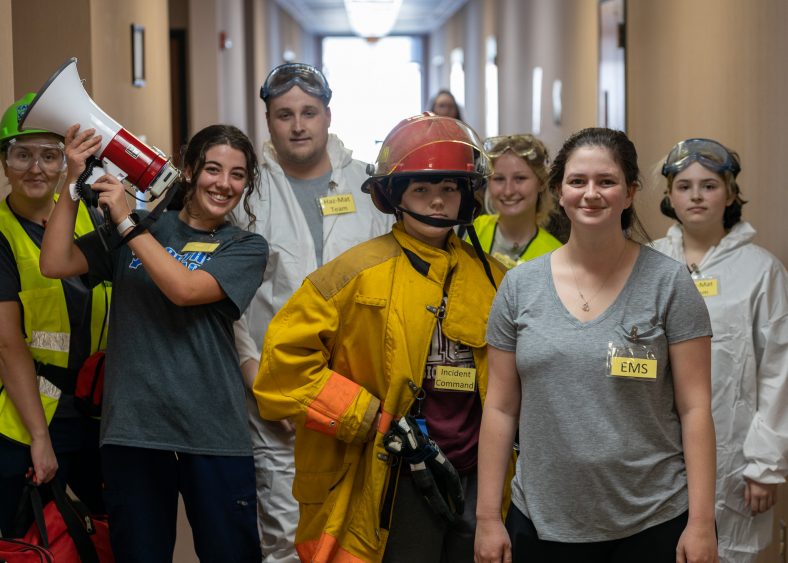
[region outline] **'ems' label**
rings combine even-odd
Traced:
[[[618,377],[626,377],[646,379],[656,379],[657,375],[657,359],[645,359],[625,357],[614,357],[612,359],[610,375]]]

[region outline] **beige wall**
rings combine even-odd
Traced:
[[[52,2],[48,0],[25,0],[24,2],[14,1],[12,12],[14,75],[14,93],[16,99],[28,92],[36,92],[54,72],[70,57],[77,57],[80,75],[85,81],[85,87],[88,93],[92,93],[92,82],[91,21],[90,0],[75,0],[68,2]]]
[[[757,242],[777,255],[784,263],[788,263],[788,228],[784,219],[788,214],[788,200],[785,196],[785,174],[782,167],[788,153],[788,75],[785,64],[788,59],[788,37],[785,33],[785,23],[788,19],[788,4],[783,0],[759,0],[756,4],[736,0],[662,0],[658,2],[629,1],[627,5],[628,31],[628,130],[638,149],[643,170],[655,166],[678,140],[695,136],[714,138],[737,151],[742,159],[742,171],[739,178],[744,197],[748,202],[742,215],[758,229]],[[652,190],[644,194],[639,208],[653,236],[661,236],[670,222],[659,214],[657,207],[664,186],[661,182],[651,182]]]
[[[135,135],[145,137],[148,144],[155,145],[167,154],[171,154],[170,78],[169,65],[169,24],[167,4],[158,0],[138,0],[119,2],[112,0],[91,0],[91,49],[93,64],[93,99],[102,109]],[[131,79],[131,24],[144,26],[145,60],[145,84],[142,88],[133,87]],[[84,70],[80,62],[80,74]]]
[[[539,66],[543,69],[541,128],[539,136],[554,153],[572,132],[596,124],[596,100],[598,47],[597,4],[595,0],[565,0],[561,2],[550,0],[533,0],[527,3],[516,0],[499,0],[497,28],[499,83],[499,134],[532,132],[532,79],[534,67]],[[563,112],[561,124],[554,124],[552,117],[552,87],[554,80],[561,80],[563,85]]]
[[[13,52],[12,11],[11,0],[0,0],[0,108],[5,108],[14,101]]]
[[[14,87],[13,68],[13,40],[12,31],[11,0],[0,0],[0,113],[14,101],[13,85]],[[0,198],[4,198],[8,194],[9,188],[5,176],[0,169]]]
[[[189,0],[188,50],[189,62],[189,130],[191,134],[208,125],[219,122],[218,65],[218,30],[216,26],[216,0]]]
[[[247,84],[250,94],[247,98],[247,106],[248,134],[256,147],[261,147],[264,140],[268,138],[267,127],[265,123],[265,106],[259,96],[259,89],[263,83],[269,71],[268,64],[269,55],[265,29],[268,21],[267,16],[268,12],[267,8],[268,0],[247,0],[245,19],[246,29],[245,38],[247,58],[246,65]]]
[[[219,32],[224,32],[229,42],[229,47],[218,51],[219,79],[217,83],[219,94],[219,122],[234,125],[247,133],[247,107],[246,100],[253,94],[247,86],[245,70],[245,65],[247,54],[245,50],[244,0],[221,0],[221,8],[217,13],[217,23]],[[219,45],[217,32],[215,43],[217,50]]]
[[[121,3],[110,0],[72,0],[68,2],[53,2],[46,0],[27,0],[14,3],[11,18],[14,32],[10,51],[13,55],[13,97],[17,98],[29,91],[37,91],[58,67],[71,56],[78,57],[78,70],[88,93],[101,108],[134,134],[146,136],[148,141],[166,152],[170,152],[169,57],[167,5],[156,0],[131,0]],[[132,22],[145,26],[145,58],[146,84],[142,89],[131,86],[131,49],[130,26]]]

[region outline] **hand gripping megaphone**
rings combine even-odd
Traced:
[[[151,200],[159,196],[179,178],[179,172],[162,152],[145,144],[110,117],[90,98],[83,86],[76,68],[77,58],[70,58],[52,75],[38,92],[20,120],[19,129],[44,129],[63,136],[71,125],[79,123],[81,129],[95,128],[97,134],[102,136],[101,145],[95,156],[100,160],[105,171],[127,180],[143,192],[149,191]]]

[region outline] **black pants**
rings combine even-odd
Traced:
[[[49,430],[59,467],[57,477],[63,486],[69,486],[79,499],[83,501],[94,514],[102,514],[106,512],[102,496],[102,478],[98,445],[99,437],[99,421],[84,417],[74,418],[56,418],[52,420]],[[10,535],[12,526],[26,481],[25,475],[32,462],[30,455],[30,447],[0,437],[0,535]],[[45,494],[44,503],[49,501]]]
[[[506,527],[512,542],[513,562],[518,563],[629,563],[675,563],[677,543],[688,521],[687,511],[673,519],[642,531],[629,537],[608,541],[585,543],[568,543],[540,540],[533,523],[518,509],[512,504],[506,519]]]
[[[476,522],[475,515],[477,488],[477,475],[475,471],[460,476],[465,496],[464,513],[457,522],[451,525],[432,510],[416,487],[409,473],[403,470],[398,486],[389,536],[384,556],[383,563],[474,563],[474,542]]]

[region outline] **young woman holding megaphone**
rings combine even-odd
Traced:
[[[200,560],[261,561],[257,528],[255,474],[246,416],[242,378],[234,350],[232,322],[241,316],[262,280],[269,250],[263,238],[227,223],[226,217],[242,199],[248,212],[247,201],[258,185],[257,161],[251,141],[234,126],[214,125],[197,132],[185,149],[183,180],[178,187],[185,192],[183,210],[166,212],[147,229],[132,229],[141,218],[129,212],[124,184],[106,173],[91,185],[116,228],[114,250],[107,252],[96,234],[75,238],[73,230],[77,203],[67,196],[60,197],[47,228],[41,254],[42,273],[53,278],[88,274],[92,280],[112,280],[114,301],[110,318],[101,438],[101,456],[105,479],[105,495],[114,552],[124,561],[171,560],[175,540],[178,494],[183,496]],[[100,148],[101,138],[91,129],[80,131],[77,124],[66,131],[65,140],[68,169],[66,186],[83,172],[86,159]]]

